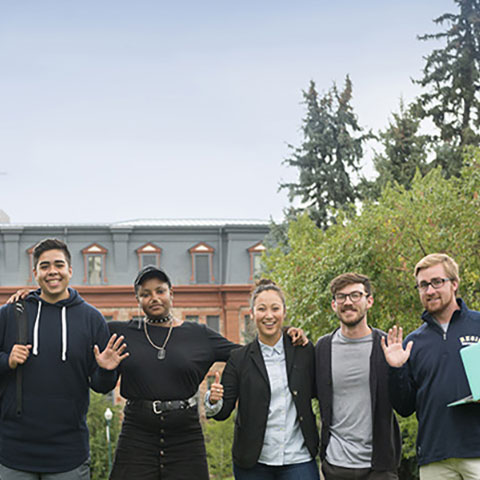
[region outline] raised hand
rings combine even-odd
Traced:
[[[113,334],[110,339],[105,349],[101,353],[97,344],[94,347],[94,353],[97,364],[102,368],[109,370],[113,370],[119,365],[122,360],[129,356],[129,352],[124,352],[127,346],[125,342],[123,344],[124,336],[121,336],[117,338],[117,334]]]
[[[12,349],[9,356],[8,360],[8,364],[11,369],[15,369],[19,365],[21,365],[25,363],[29,356],[32,346],[30,345],[15,344]]]
[[[393,367],[400,367],[406,363],[409,358],[413,344],[413,341],[409,341],[404,350],[402,345],[403,331],[401,327],[394,326],[393,328],[389,329],[387,337],[387,344],[384,337],[381,338],[381,343],[385,358],[388,364]]]
[[[223,386],[220,382],[220,376],[219,372],[215,372],[215,380],[212,384],[210,388],[210,393],[209,402],[213,405],[223,398]]]

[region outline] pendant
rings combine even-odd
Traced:
[[[157,359],[160,360],[161,360],[165,359],[166,355],[166,352],[165,348],[162,347],[158,349]]]

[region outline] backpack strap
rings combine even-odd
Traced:
[[[24,301],[21,300],[15,303],[15,316],[17,324],[17,343],[19,344],[26,345],[28,337],[27,328],[27,317],[25,305]],[[22,389],[23,369],[23,365],[18,365],[16,369],[16,412],[19,417],[22,413]]]

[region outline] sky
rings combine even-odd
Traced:
[[[125,0],[0,0],[0,209],[7,213],[12,223],[111,223],[124,220],[155,218],[198,219],[219,218],[280,220],[289,202],[286,190],[278,191],[279,183],[297,180],[296,170],[281,163],[292,153],[288,145],[300,146],[302,119],[305,113],[301,95],[312,79],[323,94],[334,84],[342,86],[347,73],[353,82],[353,105],[361,126],[375,131],[385,128],[392,112],[398,109],[400,97],[409,102],[421,91],[410,79],[420,78],[425,55],[441,43],[419,41],[416,35],[440,31],[432,20],[445,12],[457,12],[454,0],[295,0],[205,0],[201,1]],[[372,177],[371,149],[366,152],[363,173]]]

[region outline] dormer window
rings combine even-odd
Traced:
[[[88,285],[101,285],[108,282],[106,275],[106,257],[108,250],[96,243],[94,243],[83,249],[82,253],[84,257],[84,283]]]
[[[147,243],[136,250],[138,258],[138,268],[140,269],[148,265],[153,265],[160,268],[160,260],[162,249],[154,244],[152,243]]]
[[[261,241],[253,245],[249,248],[247,250],[249,254],[250,258],[250,281],[252,281],[261,274],[261,261],[262,255],[266,250],[266,248]]]
[[[214,283],[215,280],[213,274],[213,255],[215,250],[210,246],[202,241],[188,250],[191,255],[192,270],[191,279],[191,283],[204,284]]]

